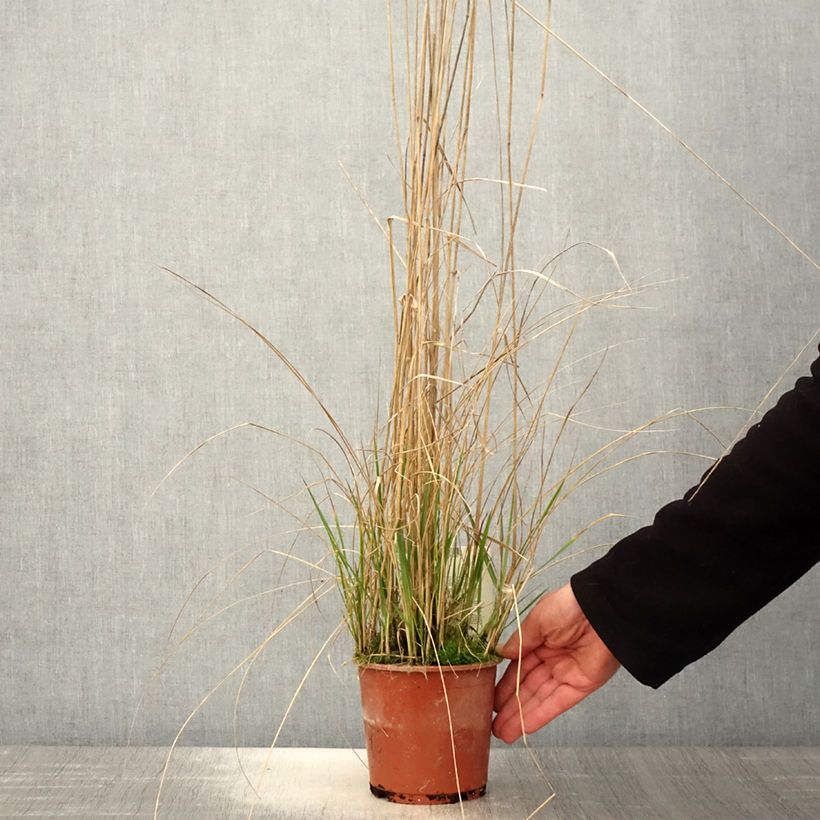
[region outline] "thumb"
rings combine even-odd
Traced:
[[[510,659],[516,659],[527,654],[535,648],[544,642],[544,606],[547,602],[547,596],[538,603],[520,625],[520,635],[518,628],[498,651],[501,656]]]

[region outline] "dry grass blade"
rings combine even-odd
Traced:
[[[292,623],[312,604],[333,590],[335,584],[326,583],[318,594],[308,596],[301,601],[253,651],[246,656],[235,666],[213,687],[206,694],[189,714],[178,730],[166,755],[165,762],[161,773],[155,801],[153,820],[158,820],[160,803],[163,789],[174,751],[187,727],[190,723],[213,696],[218,691],[248,663],[258,656],[286,627]]]
[[[252,324],[207,290],[181,274],[176,272],[165,266],[158,266],[204,297],[210,302],[252,332],[269,350],[273,352],[314,400],[327,418],[344,446],[343,451],[352,472],[357,465],[357,452],[348,441],[343,431],[332,414],[305,377],[284,353],[264,334]]]
[[[820,264],[809,254],[777,224],[743,194],[711,164],[670,127],[650,111],[625,89],[550,27],[549,22],[545,23],[529,11],[516,0],[512,0],[516,6],[534,22],[622,95],[647,116],[715,177],[770,227],[816,270],[820,272]]]

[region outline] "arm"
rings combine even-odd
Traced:
[[[642,683],[656,687],[721,643],[734,629],[804,574],[820,559],[820,357],[813,363],[810,376],[800,378],[711,472],[679,500],[664,506],[652,523],[619,542],[606,555],[572,577],[570,585],[581,608],[600,637],[627,670]]]
[[[715,648],[735,628],[805,573],[820,559],[820,357],[811,365],[811,376],[801,378],[725,457],[679,500],[662,507],[652,523],[617,543],[606,555],[572,577],[569,584],[541,598],[521,626],[521,642],[516,632],[498,652],[512,660],[496,688],[494,733],[507,743],[538,729],[603,685],[622,664],[638,681],[657,688],[685,666]]]

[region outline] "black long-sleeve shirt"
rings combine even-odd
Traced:
[[[570,578],[570,583],[581,608],[605,645],[635,679],[655,688],[721,643],[735,628],[798,579],[820,560],[820,357],[811,364],[811,376],[802,376],[701,481],[680,499],[661,508],[652,523],[618,542],[607,554]]]

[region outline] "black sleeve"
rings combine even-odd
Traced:
[[[665,506],[657,513],[653,523],[618,542],[607,554],[570,578],[570,583],[579,604],[596,632],[625,669],[642,683],[657,688],[683,668],[718,646],[735,628],[807,572],[820,558],[820,357],[811,366],[811,376],[802,376],[734,447],[728,455],[680,499]]]

